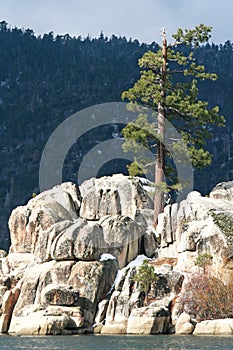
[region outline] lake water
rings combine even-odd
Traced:
[[[18,336],[14,336],[0,335],[0,350],[28,350],[32,349],[57,350],[133,350],[158,350],[162,349],[171,350],[213,350],[217,349],[226,350],[233,350],[233,337],[199,337],[191,336],[161,335],[139,336],[132,336],[128,335],[122,336],[103,336],[99,335],[72,336],[24,337]]]

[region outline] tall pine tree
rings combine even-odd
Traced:
[[[197,63],[191,49],[208,42],[212,28],[201,24],[192,30],[184,29],[186,30],[178,29],[177,33],[173,35],[174,42],[168,45],[165,30],[163,30],[162,37],[162,45],[157,52],[147,51],[139,61],[139,66],[142,70],[139,80],[135,83],[133,87],[122,93],[122,99],[129,101],[132,109],[139,104],[151,109],[157,113],[157,123],[156,127],[148,122],[141,113],[135,122],[131,122],[123,129],[123,133],[125,140],[124,149],[128,150],[137,148],[137,144],[141,144],[149,148],[153,142],[149,142],[151,135],[156,133],[155,176],[155,183],[156,187],[154,203],[154,216],[156,225],[158,215],[164,210],[164,193],[168,187],[165,183],[165,172],[167,176],[170,165],[166,157],[167,152],[164,145],[165,127],[165,119],[169,120],[179,132],[188,148],[188,153],[194,167],[201,168],[211,163],[211,156],[209,152],[204,149],[207,138],[211,137],[211,124],[224,126],[224,117],[219,115],[219,109],[217,106],[210,108],[207,102],[198,99],[199,92],[198,87],[199,81],[210,80],[217,80],[217,74],[206,72],[205,67]],[[135,160],[129,167],[129,171],[131,175],[136,175],[137,172],[145,171],[145,165],[135,158]]]

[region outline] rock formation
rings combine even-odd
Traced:
[[[194,335],[209,335],[228,336],[233,335],[233,319],[229,318],[230,319],[223,319],[209,320],[203,321],[197,324],[194,331]]]
[[[186,276],[199,270],[195,263],[200,254],[208,253],[212,256],[211,273],[227,281],[232,277],[233,228],[233,182],[218,185],[211,193],[209,197],[203,197],[197,192],[190,193],[185,201],[165,206],[164,213],[160,214],[156,231],[153,227],[153,201],[143,179],[128,177],[119,174],[104,178],[87,180],[79,187],[72,183],[65,183],[38,195],[26,204],[13,210],[9,222],[11,237],[11,246],[8,255],[0,251],[0,294],[1,314],[0,331],[16,334],[76,334],[92,331],[104,334],[114,333],[145,334],[170,333],[192,333],[196,324],[189,314],[185,314],[179,302],[179,297],[185,287]],[[157,280],[155,291],[151,288],[147,301],[135,278],[143,259],[149,259]],[[206,324],[198,323],[195,330],[196,334],[210,332]],[[212,324],[215,333],[222,327]]]
[[[27,205],[16,208],[12,213],[9,222],[9,226],[11,234],[11,247],[8,255],[1,254],[1,269],[2,281],[1,294],[2,304],[1,331],[22,334],[62,334],[66,332],[76,332],[82,328],[86,329],[93,324],[99,303],[105,298],[110,296],[112,287],[119,268],[123,268],[139,254],[150,249],[144,245],[144,237],[146,246],[150,238],[151,245],[155,248],[155,235],[147,233],[147,224],[143,212],[152,212],[152,201],[149,193],[144,190],[142,181],[138,178],[125,177],[121,174],[108,178],[86,180],[79,188],[71,183],[65,183],[41,194],[30,200]],[[34,319],[31,332],[25,325],[25,320]],[[139,220],[133,218],[139,215],[139,209],[141,214]]]
[[[191,320],[191,319],[190,315],[184,312],[179,316],[179,317],[175,325],[175,333],[178,334],[192,334],[194,330],[195,327]]]
[[[178,258],[176,269],[188,272],[197,272],[197,267],[195,263],[197,256],[206,253],[210,254],[213,258],[211,268],[213,274],[220,277],[225,280],[229,279],[231,275],[232,264],[231,253],[233,245],[233,200],[229,195],[230,189],[225,190],[225,196],[221,188],[221,198],[219,198],[219,190],[215,189],[210,194],[209,198],[203,197],[197,192],[192,192],[188,195],[187,199],[178,204],[169,205],[165,207],[164,213],[160,214],[158,226],[156,232],[156,237],[160,244],[158,251],[158,257],[174,257]]]

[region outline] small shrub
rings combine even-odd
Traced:
[[[154,271],[154,267],[151,265],[149,265],[148,260],[144,260],[142,265],[140,266],[138,271],[134,278],[135,281],[139,283],[139,290],[145,294],[145,301],[147,304],[148,298],[147,298],[149,291],[153,288],[155,291],[157,285],[158,277],[155,273]]]
[[[211,254],[205,253],[203,254],[198,255],[197,259],[196,260],[195,265],[196,265],[201,268],[202,268],[205,273],[207,269],[212,263],[213,258]]]
[[[229,318],[233,317],[233,285],[232,280],[229,284],[224,284],[221,280],[212,276],[201,273],[193,275],[185,285],[185,289],[181,296],[181,300],[182,310],[187,312],[191,315],[196,318],[198,322],[203,320],[212,319],[225,318]]]

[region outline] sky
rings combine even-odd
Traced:
[[[213,27],[212,34],[210,42],[219,43],[223,43],[228,40],[233,41],[233,26],[232,22],[233,10],[233,0],[135,0],[0,0],[0,21],[4,20],[13,27],[15,26],[26,29],[30,28],[38,35],[51,32],[62,35],[68,33],[72,36],[80,36],[85,37],[89,34],[92,37],[98,37],[102,30],[105,36],[111,37],[112,34],[119,36],[125,36],[128,38],[137,39],[141,42],[151,43],[152,41],[160,42],[162,28],[165,27],[168,38],[171,42],[171,34],[175,33],[177,28],[192,28],[201,23],[208,25]]]

